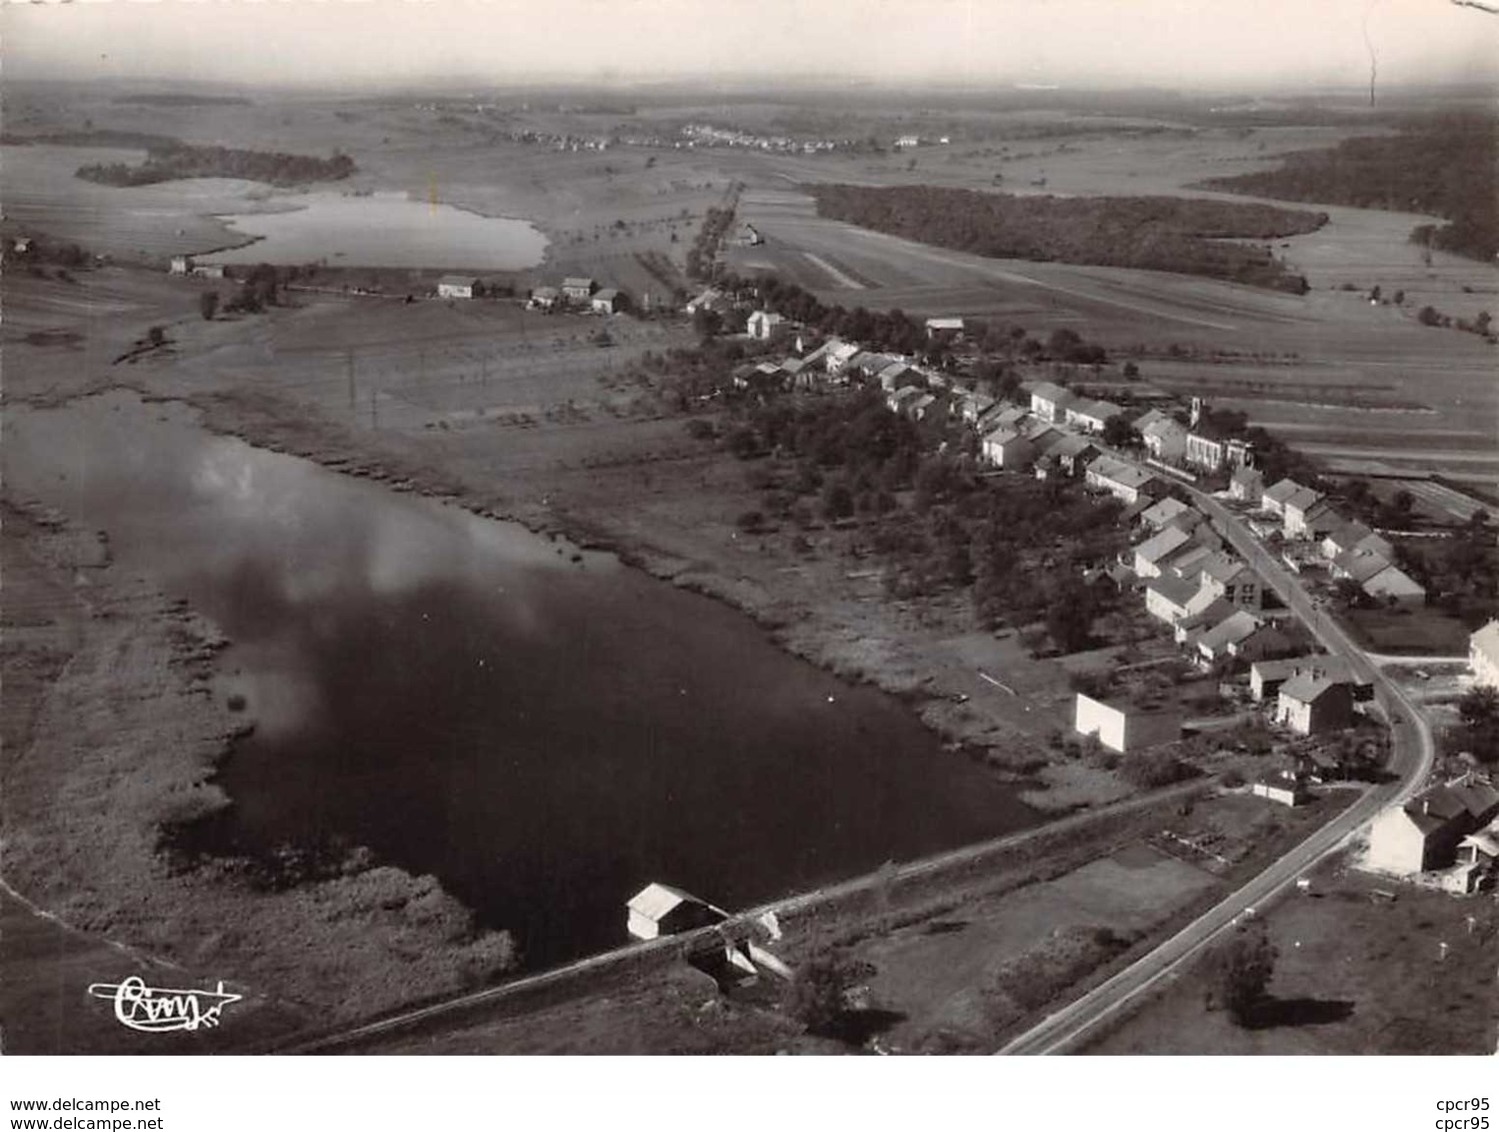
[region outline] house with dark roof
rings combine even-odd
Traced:
[[[1432,788],[1401,805],[1388,808],[1371,824],[1366,865],[1373,870],[1408,877],[1454,865],[1463,839],[1481,831],[1499,816],[1499,794],[1490,783],[1469,776]]]
[[[1297,672],[1281,685],[1278,695],[1275,718],[1277,722],[1302,735],[1313,735],[1344,729],[1352,724],[1353,708],[1352,690],[1348,682],[1315,670]]]
[[[1085,476],[1088,486],[1109,492],[1126,504],[1133,504],[1155,479],[1153,475],[1135,466],[1107,456],[1100,456],[1086,466]]]
[[[1074,435],[1059,435],[1041,451],[1042,457],[1055,462],[1059,470],[1069,477],[1075,478],[1082,473],[1089,462],[1101,455],[1101,450],[1097,445],[1085,437]]]

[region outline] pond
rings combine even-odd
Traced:
[[[236,233],[259,238],[243,247],[206,253],[198,257],[204,263],[298,265],[320,262],[333,266],[470,270],[478,272],[520,270],[540,264],[548,241],[542,233],[523,220],[489,217],[451,206],[414,200],[403,194],[348,195],[324,191],[276,199],[296,203],[290,210],[218,216]]]
[[[200,848],[223,854],[267,855],[280,845],[356,844],[415,874],[434,874],[488,926],[512,930],[531,968],[624,943],[624,901],[649,881],[672,883],[731,909],[1034,824],[1039,817],[974,762],[945,750],[903,703],[869,687],[852,687],[778,649],[751,620],[723,605],[656,580],[598,553],[205,433],[185,411],[113,393],[59,410],[15,410],[7,423],[4,469],[11,487],[107,532],[118,564],[151,576],[210,616],[236,643],[221,656],[221,696],[243,695],[257,730],[237,745],[217,776],[235,804],[198,831]]]

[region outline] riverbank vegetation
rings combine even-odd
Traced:
[[[1443,225],[1420,225],[1412,232],[1411,241],[1480,261],[1491,261],[1499,251],[1499,217],[1493,205],[1499,194],[1499,119],[1491,114],[1446,114],[1413,120],[1394,136],[1350,138],[1331,149],[1287,153],[1280,168],[1205,181],[1204,188],[1287,200],[1436,215],[1449,222]]]
[[[117,187],[131,187],[181,179],[223,177],[263,182],[282,187],[346,179],[358,168],[351,157],[337,152],[327,158],[285,153],[212,146],[197,146],[173,142],[166,145],[157,144],[148,148],[146,160],[140,166],[118,162],[83,165],[75,173],[80,179]]]
[[[1316,231],[1326,220],[1325,214],[1207,200],[1147,197],[1058,198],[1049,196],[1020,196],[927,186],[873,188],[842,184],[807,185],[820,215],[908,239],[986,256],[1146,269],[1196,275],[1299,293],[1307,291],[1307,283],[1264,248],[1229,241],[1274,239]]]

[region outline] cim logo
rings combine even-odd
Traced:
[[[136,1031],[156,1033],[182,1030],[191,1031],[218,1026],[224,1006],[241,1000],[243,996],[225,991],[221,980],[214,991],[150,988],[138,976],[132,976],[117,984],[92,983],[87,990],[91,996],[113,1001],[115,1017],[123,1025]]]

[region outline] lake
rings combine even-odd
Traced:
[[[195,833],[202,849],[263,857],[282,844],[313,845],[332,839],[370,847],[380,860],[438,878],[488,926],[512,930],[531,968],[624,943],[624,902],[648,881],[670,882],[731,910],[1036,823],[1038,816],[971,760],[947,751],[902,703],[870,687],[852,687],[780,650],[741,613],[574,546],[208,434],[183,410],[113,393],[58,410],[13,409],[6,422],[5,475],[14,491],[59,507],[87,527],[107,530],[119,568],[144,572],[209,615],[236,643],[221,656],[220,696],[243,695],[256,732],[236,745],[217,777],[235,804]]]
[[[218,215],[236,233],[260,238],[253,243],[225,251],[206,252],[198,257],[204,263],[298,265],[321,262],[334,266],[447,269],[469,269],[477,272],[522,270],[541,263],[548,240],[527,221],[489,217],[450,206],[413,200],[402,194],[387,193],[361,196],[316,192],[274,200],[294,202],[298,207],[285,211]]]

